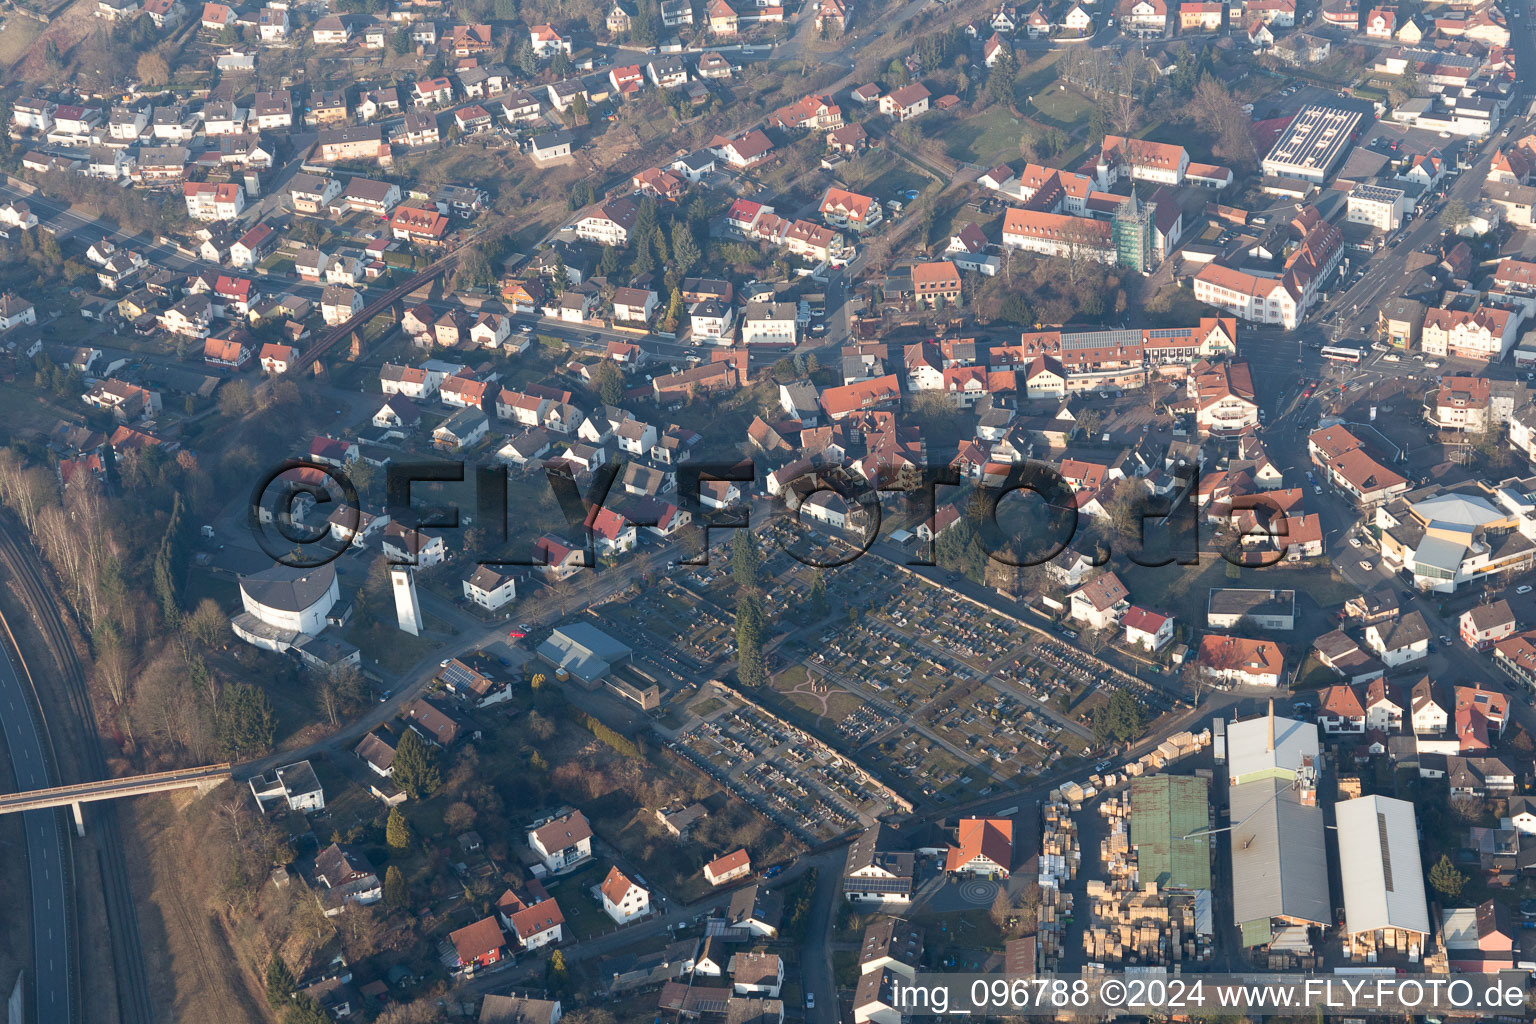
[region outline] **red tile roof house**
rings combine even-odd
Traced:
[[[1352,687],[1341,685],[1332,685],[1319,692],[1318,722],[1324,732],[1332,735],[1365,733],[1367,718],[1366,711],[1358,695]]]
[[[505,938],[496,917],[486,917],[470,925],[452,932],[449,937],[457,956],[457,967],[462,971],[473,972],[474,968],[488,966],[500,961]]]
[[[1219,682],[1274,687],[1279,686],[1283,672],[1285,652],[1284,646],[1273,642],[1216,634],[1207,634],[1201,638],[1197,659],[1202,672],[1206,677]]]
[[[912,83],[880,98],[879,107],[881,112],[893,117],[898,121],[905,121],[919,116],[927,111],[931,93],[922,83]]]
[[[1128,589],[1111,571],[1089,581],[1070,595],[1069,617],[1097,629],[1102,629],[1116,624],[1130,606]]]
[[[543,893],[542,887],[535,888],[537,881],[529,884],[530,896],[535,902],[528,905],[509,889],[498,901],[497,910],[503,926],[514,934],[523,948],[530,950],[562,941],[564,921],[563,913],[557,902]]]
[[[617,924],[626,924],[648,914],[651,908],[649,892],[635,883],[615,866],[611,868],[600,888],[604,910]]]
[[[1127,645],[1141,646],[1147,653],[1156,653],[1173,640],[1173,616],[1132,604],[1120,619],[1125,632],[1124,638]]]
[[[328,464],[341,469],[359,457],[358,447],[355,443],[327,436],[318,436],[312,441],[308,454],[311,460]]]
[[[230,369],[241,372],[248,368],[252,360],[252,354],[249,348],[240,341],[232,338],[223,339],[209,337],[205,343],[204,359],[208,366]]]
[[[1497,737],[1503,736],[1508,715],[1508,697],[1501,692],[1482,688],[1481,683],[1470,686],[1458,686],[1454,688],[1454,703],[1458,721],[1464,712],[1483,720],[1487,725],[1488,732]]]
[[[958,846],[949,846],[945,864],[945,871],[980,875],[997,875],[1004,878],[1009,876],[1013,854],[1013,822],[1009,819],[961,819],[958,830]]]
[[[553,873],[561,872],[590,859],[592,834],[589,824],[580,810],[553,819],[527,832],[529,845],[539,855],[545,869]]]
[[[962,283],[958,267],[948,260],[914,264],[911,269],[914,301],[917,305],[927,308],[939,308],[959,304],[962,297]]]
[[[1404,697],[1398,686],[1378,677],[1367,685],[1364,703],[1367,729],[1387,733],[1402,732],[1404,720]]]
[[[1515,633],[1516,627],[1514,615],[1507,602],[1502,599],[1489,604],[1479,605],[1461,614],[1459,622],[1460,637],[1467,645],[1479,651],[1485,651]]]
[[[705,865],[702,873],[712,886],[718,886],[747,875],[751,873],[750,857],[747,850],[741,849],[716,859]]]
[[[619,512],[600,506],[594,506],[586,519],[598,554],[602,556],[614,556],[634,549],[638,541],[636,528]]]

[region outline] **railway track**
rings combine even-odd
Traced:
[[[105,779],[108,775],[85,676],[41,565],[41,556],[32,546],[21,527],[8,514],[0,518],[0,562],[6,566],[58,664],[63,694],[82,734],[78,750],[89,779]],[[90,826],[101,850],[99,859],[117,989],[119,1020],[124,1024],[155,1024],[131,886],[122,847],[121,830],[115,806],[108,802],[92,807]]]

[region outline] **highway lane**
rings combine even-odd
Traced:
[[[69,928],[70,918],[64,863],[64,837],[56,810],[34,810],[23,814],[31,882],[30,892],[33,922],[33,973],[30,980],[36,1012],[35,1020],[48,1023],[73,1021]],[[8,651],[0,662],[0,716],[18,790],[45,788],[51,785],[49,768],[37,723],[30,706],[27,689]]]

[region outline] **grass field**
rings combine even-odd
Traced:
[[[900,158],[888,152],[870,154],[859,166],[862,173],[858,178],[858,184],[850,183],[856,190],[884,201],[894,196],[898,191],[903,192],[912,189],[920,190],[929,184],[929,179]]]
[[[13,16],[6,18],[0,31],[0,67],[9,68],[22,58],[45,29],[43,25],[29,18]]]
[[[1032,104],[1041,119],[1069,131],[1076,125],[1086,121],[1093,104],[1075,90],[1060,83],[1052,82],[1048,87],[1033,95]]]
[[[995,105],[977,115],[966,119],[950,121],[934,136],[944,143],[947,155],[953,159],[988,165],[1017,156],[1021,124],[1005,106]]]

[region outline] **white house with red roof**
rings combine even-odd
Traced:
[[[881,204],[872,197],[835,187],[829,187],[823,197],[819,210],[824,220],[831,225],[856,231],[863,231],[880,224],[882,217]]]
[[[529,846],[539,856],[543,867],[552,873],[559,873],[591,858],[593,833],[587,820],[580,811],[573,811],[544,822],[527,833]]]
[[[572,51],[572,43],[549,24],[538,24],[530,27],[530,45],[535,55],[541,58],[552,56],[555,52],[563,50],[568,56]]]
[[[1283,646],[1271,641],[1216,634],[1207,634],[1201,638],[1196,660],[1203,675],[1214,681],[1239,685],[1250,685],[1270,688],[1279,687],[1283,675],[1285,650]]]
[[[931,542],[940,534],[960,520],[961,514],[959,507],[953,503],[949,503],[936,508],[933,515],[917,526],[914,532],[923,542]]]
[[[920,116],[928,110],[931,97],[930,91],[920,83],[914,83],[897,89],[879,99],[879,108],[882,113],[892,117],[900,123]]]
[[[442,563],[447,557],[446,545],[443,537],[430,535],[419,530],[407,527],[392,520],[386,527],[382,544],[383,552],[392,564],[405,564],[428,568]]]
[[[1516,623],[1514,615],[1507,601],[1502,599],[1486,604],[1480,604],[1462,613],[1459,619],[1459,634],[1464,643],[1478,651],[1486,651],[1516,632]]]
[[[957,837],[958,844],[948,847],[945,864],[946,872],[1008,878],[1013,860],[1013,821],[1003,818],[969,818],[960,820]]]
[[[359,458],[359,450],[356,443],[328,436],[318,436],[313,439],[307,454],[310,460],[342,468]]]
[[[614,556],[633,550],[638,541],[636,528],[619,512],[599,506],[594,508],[588,515],[588,525],[592,535],[596,552],[601,556]]]
[[[545,894],[541,886],[537,890],[541,898],[535,898],[531,893],[527,902],[508,889],[497,902],[497,913],[503,927],[514,935],[524,949],[531,950],[563,941],[564,914],[556,901]],[[537,881],[529,884],[530,891],[537,885]]]
[[[1132,604],[1122,616],[1121,623],[1125,631],[1124,638],[1127,645],[1141,646],[1147,653],[1156,653],[1173,640],[1174,616]]]
[[[634,882],[615,866],[611,869],[600,887],[603,909],[617,923],[622,925],[647,915],[651,909],[649,892]]]
[[[718,135],[708,143],[707,148],[718,158],[735,168],[742,169],[753,167],[767,160],[773,154],[774,145],[769,137],[759,129],[753,129],[733,139]]]
[[[552,534],[544,534],[534,542],[534,560],[536,565],[542,568],[548,577],[557,581],[569,578],[581,570],[586,564],[584,550],[567,542]]]
[[[575,230],[579,238],[607,246],[622,246],[627,244],[630,230],[634,223],[638,210],[633,200],[625,195],[616,199],[603,203],[576,221]]]
[[[1069,596],[1069,617],[1094,629],[1103,629],[1117,624],[1130,606],[1128,590],[1114,573],[1108,572],[1085,583]]]
[[[750,855],[746,849],[739,849],[707,863],[703,870],[704,877],[713,886],[718,886],[745,876],[751,873]]]
[[[1351,686],[1339,684],[1326,687],[1319,692],[1318,723],[1324,732],[1331,735],[1362,734],[1366,730],[1367,716],[1366,710],[1357,693]]]
[[[1012,52],[1010,45],[996,32],[983,44],[983,56],[984,64],[989,68],[993,67],[1007,54]]]
[[[1132,0],[1125,9],[1125,24],[1134,31],[1151,32],[1160,32],[1166,29],[1168,10],[1166,0]]]

